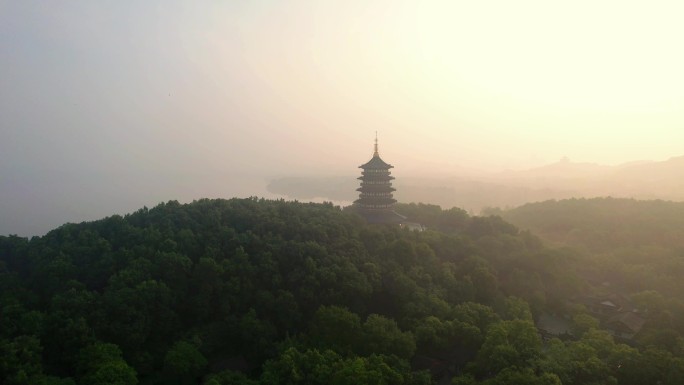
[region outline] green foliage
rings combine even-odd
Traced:
[[[454,385],[475,385],[478,383],[473,375],[469,373],[464,373],[460,375],[452,378],[451,384]]]
[[[509,321],[501,321],[491,326],[488,330],[483,344],[474,363],[477,372],[481,375],[491,375],[510,367],[523,368],[530,366],[531,362],[541,356],[541,341],[533,322],[516,319]]]
[[[425,384],[425,377],[419,374],[412,374],[407,366],[399,364],[390,357],[374,354],[368,357],[362,357],[344,358],[329,349],[321,352],[317,350],[309,350],[302,352],[294,348],[290,348],[281,355],[278,359],[267,362],[264,366],[264,370],[261,376],[261,384],[268,385],[291,384],[324,385],[329,384],[342,385],[365,384]]]
[[[490,385],[509,385],[513,384],[528,385],[562,385],[562,383],[558,376],[552,373],[544,373],[538,376],[531,368],[522,369],[506,368],[499,373],[493,378],[483,382],[483,384]]]
[[[0,340],[0,378],[4,379],[4,383],[10,385],[31,384],[42,374],[41,353],[41,348],[39,340],[34,336],[18,336],[10,341],[6,340]]]
[[[684,315],[684,282],[680,278],[684,271],[684,262],[681,257],[684,249],[684,238],[680,236],[684,227],[684,205],[680,202],[650,201],[639,201],[631,199],[596,198],[592,199],[574,199],[528,204],[518,208],[502,212],[503,217],[520,227],[531,230],[552,244],[571,246],[581,251],[574,258],[578,260],[571,267],[588,280],[595,281],[600,280],[621,288],[629,294],[635,294],[635,304],[646,312],[677,309]],[[683,326],[679,331],[684,332]]]
[[[330,349],[340,353],[348,353],[354,351],[358,345],[363,342],[363,332],[361,325],[360,317],[346,309],[336,306],[323,306],[318,309],[314,315],[309,333],[312,345]]]
[[[581,313],[573,316],[572,320],[573,322],[574,333],[579,336],[580,336],[589,331],[595,329],[599,328],[599,321],[595,318],[587,314]]]
[[[204,383],[204,385],[258,385],[259,381],[250,379],[242,373],[228,370],[215,374],[210,375]]]
[[[200,353],[195,345],[185,341],[177,341],[166,354],[164,360],[164,367],[170,378],[182,383],[187,383],[193,379],[200,377],[207,364],[206,358]]]
[[[376,314],[370,314],[363,325],[363,349],[366,354],[384,354],[388,355],[393,354],[401,358],[407,359],[412,357],[416,348],[414,337],[410,332],[402,332],[398,327],[396,321],[387,318]]]
[[[525,301],[519,298],[515,297],[507,297],[504,302],[504,308],[503,313],[504,319],[511,320],[517,319],[530,322],[533,322],[533,319],[529,304]]]
[[[77,366],[77,371],[81,379],[79,383],[93,385],[105,384],[120,385],[134,385],[138,383],[136,371],[132,368],[123,360],[121,351],[117,345],[99,342],[84,348],[80,351]]]
[[[503,221],[500,217],[469,217],[463,210],[416,204],[398,206],[430,229],[420,233],[391,226],[368,225],[332,205],[251,199],[201,200],[185,205],[172,201],[122,217],[116,216],[89,223],[64,225],[39,238],[0,237],[0,382],[10,384],[150,384],[172,383],[195,384],[407,384],[424,385],[454,377],[453,383],[598,384],[681,383],[684,375],[684,301],[674,295],[682,272],[681,253],[659,247],[611,249],[597,256],[567,249],[546,249],[538,238]],[[582,273],[597,268],[608,277],[623,277],[641,315],[649,319],[635,339],[639,349],[615,342],[574,298],[600,290],[584,282]],[[533,323],[542,312],[574,315],[575,340],[542,342]],[[623,235],[611,234],[610,242],[621,240]]]
[[[581,199],[554,200],[527,204],[520,207],[502,212],[503,218],[522,228],[530,229],[535,233],[549,239],[573,245],[581,245],[595,251],[605,251],[627,246],[636,248],[651,245],[684,248],[684,240],[679,234],[679,229],[684,228],[684,203],[657,200],[645,201],[616,198],[599,198]]]
[[[86,373],[82,378],[82,383],[96,385],[134,385],[138,383],[134,369],[129,366],[123,361],[112,361],[101,364],[91,372]]]

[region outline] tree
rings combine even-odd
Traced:
[[[138,383],[136,371],[132,368],[123,360],[121,351],[118,346],[108,343],[99,342],[84,348],[80,351],[77,366],[77,374],[79,374],[81,384],[96,385],[135,385]]]
[[[428,385],[427,378],[424,373],[411,373],[407,363],[386,356],[373,354],[368,357],[353,356],[345,358],[330,350],[319,351],[313,350],[300,351],[295,348],[289,348],[280,355],[277,359],[266,362],[261,377],[261,385],[278,385],[282,384],[293,385],[303,384],[310,385],[392,385],[396,384],[417,385]]]
[[[416,346],[413,335],[409,332],[402,332],[398,327],[395,321],[376,314],[370,314],[363,325],[363,334],[364,342],[362,347],[366,354],[393,354],[402,358],[409,358],[413,356]]]
[[[507,297],[504,302],[504,318],[508,320],[518,319],[525,321],[533,322],[532,314],[528,303],[522,299],[514,297]]]
[[[613,384],[617,381],[611,374],[610,369],[604,361],[599,358],[597,350],[585,341],[577,341],[568,344],[568,351],[570,359],[569,366],[569,370],[570,384],[593,384],[597,385],[602,384]]]
[[[528,385],[562,385],[561,381],[557,375],[552,373],[543,373],[538,375],[530,368],[519,369],[513,368],[506,368],[499,373],[493,378],[483,382],[486,385],[509,385],[513,384]]]
[[[515,319],[510,321],[502,321],[489,328],[483,344],[475,360],[475,367],[480,375],[491,375],[499,372],[507,368],[516,368],[520,369],[530,367],[534,359],[539,357],[541,353],[541,341],[534,325],[532,322]]]
[[[595,318],[585,313],[581,313],[573,316],[573,331],[577,336],[581,336],[585,333],[591,330],[599,328],[599,321]]]
[[[167,352],[164,359],[164,366],[168,379],[181,384],[196,382],[196,379],[200,377],[207,364],[206,358],[202,355],[194,344],[186,341],[178,341]]]
[[[8,385],[27,385],[35,383],[42,374],[41,353],[42,349],[40,345],[40,341],[34,336],[19,336],[10,341],[0,339],[0,379],[4,379],[4,383]]]
[[[204,385],[259,385],[258,381],[250,379],[242,373],[229,370],[224,371],[219,373],[209,375],[207,379],[204,383]]]
[[[359,316],[342,307],[334,306],[321,306],[316,312],[311,323],[309,335],[313,346],[317,346],[334,350],[338,352],[343,353],[354,351],[363,340],[361,325]]]

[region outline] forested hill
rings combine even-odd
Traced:
[[[583,309],[567,303],[585,288],[573,272],[579,257],[571,251],[544,249],[538,239],[495,217],[470,217],[460,210],[443,211],[430,205],[406,205],[399,208],[439,230],[415,232],[393,226],[366,225],[359,217],[331,205],[249,199],[203,200],[183,205],[173,201],[129,214],[88,223],[64,225],[39,238],[0,237],[0,382],[4,384],[209,384],[429,384],[434,382],[461,384],[684,384],[684,361],[676,345],[652,343],[639,349],[616,343]],[[533,322],[547,310],[571,315],[574,323],[572,336],[563,341],[555,338],[543,342]]]
[[[584,247],[591,251],[604,251],[620,248],[651,246],[674,248],[684,248],[684,202],[674,202],[658,200],[640,201],[642,200],[614,198],[594,198],[592,199],[571,199],[557,201],[553,200],[528,204],[506,211],[492,211],[519,227],[530,230],[536,234],[554,243],[575,246]]]

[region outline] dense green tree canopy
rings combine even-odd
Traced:
[[[659,286],[646,283],[634,286],[634,303],[649,317],[643,331],[632,340],[633,348],[615,341],[576,299],[594,288],[583,275],[590,257],[582,251],[546,248],[539,239],[496,217],[471,217],[461,210],[421,204],[399,205],[398,210],[429,227],[422,233],[393,226],[365,224],[361,218],[331,205],[252,199],[201,200],[185,205],[172,201],[124,216],[113,216],[95,222],[64,225],[39,238],[0,237],[0,382],[10,384],[337,384],[427,384],[444,379],[458,383],[601,384],[680,383],[684,373],[684,305]],[[617,269],[626,275],[630,266],[649,266],[645,271],[631,271],[655,281],[680,268],[670,249],[636,249],[601,255],[595,267],[618,261]],[[573,324],[573,334],[559,339],[541,339],[535,324],[542,313],[565,314]],[[647,264],[642,256],[654,250],[655,260],[666,265]]]

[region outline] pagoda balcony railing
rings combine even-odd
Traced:
[[[371,180],[359,178],[362,182],[361,181],[361,185],[367,184],[368,185],[384,185],[391,184],[391,181],[389,180]]]
[[[360,194],[360,197],[392,197],[392,192],[365,192],[365,191]]]
[[[388,176],[390,175],[384,176],[373,176],[363,175],[359,177],[356,178],[359,180],[366,181],[390,181],[396,179],[392,176]]]
[[[377,210],[385,210],[390,209],[394,207],[394,203],[390,204],[375,205],[367,204],[359,204],[360,207],[364,209]]]
[[[367,198],[361,197],[354,202],[357,203],[368,205],[383,205],[392,204],[396,203],[396,200],[390,197],[376,198]]]
[[[374,176],[377,175],[381,176],[386,175],[390,175],[390,171],[386,170],[378,170],[373,169],[369,169],[362,171],[363,176],[364,175],[370,175]]]
[[[377,185],[375,186],[363,186],[356,189],[356,191],[358,191],[364,193],[391,193],[395,191],[396,191],[396,189],[392,187],[390,186],[392,185],[385,185],[383,186]]]
[[[383,196],[366,196],[363,194],[362,193],[359,197],[359,200],[377,201],[382,200],[394,200],[392,195],[390,194]]]

